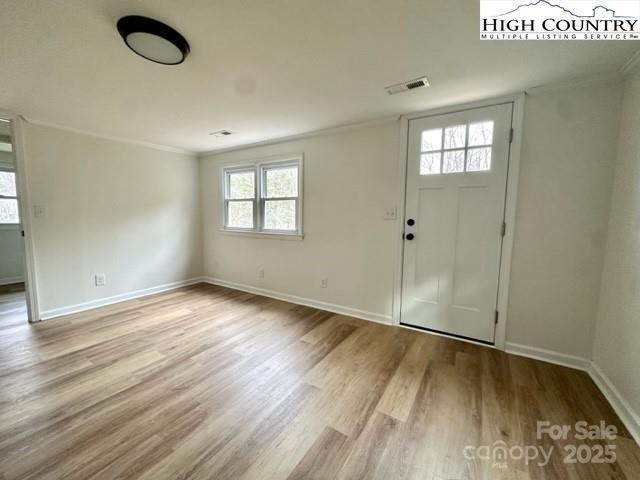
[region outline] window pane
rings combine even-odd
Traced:
[[[265,193],[267,198],[280,197],[298,197],[298,167],[287,167],[285,168],[275,168],[266,170],[266,178]]]
[[[0,171],[0,195],[7,196],[17,196],[16,191],[15,176],[15,172],[10,172]]]
[[[421,149],[422,152],[438,150],[442,149],[442,129],[433,129],[422,132]]]
[[[420,175],[431,175],[440,173],[440,167],[441,153],[435,153],[431,154],[422,154],[420,160]]]
[[[467,171],[483,171],[490,170],[491,166],[491,155],[492,147],[486,147],[484,148],[473,148],[468,150],[467,157]]]
[[[449,173],[464,172],[464,150],[456,150],[454,151],[450,151],[444,152],[443,173]]]
[[[243,172],[228,173],[229,183],[228,199],[240,199],[255,198],[255,176],[253,171]]]
[[[493,139],[493,131],[494,121],[487,121],[485,122],[477,123],[469,125],[469,146],[492,145]]]
[[[296,231],[296,200],[265,200],[265,209],[264,228],[270,230],[283,230]]]
[[[233,228],[253,228],[253,201],[230,201],[228,204],[227,226]]]
[[[15,224],[19,223],[18,204],[16,199],[0,199],[0,224]]]
[[[466,125],[459,125],[445,128],[444,137],[444,149],[465,148]]]

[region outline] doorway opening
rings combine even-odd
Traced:
[[[29,317],[26,287],[27,278],[25,265],[24,232],[19,203],[20,196],[17,178],[17,164],[12,124],[10,120],[0,118],[0,331],[27,324]]]

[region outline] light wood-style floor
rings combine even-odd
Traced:
[[[28,320],[27,315],[25,289],[24,283],[13,284],[0,286],[0,330],[26,324]]]
[[[405,329],[384,326],[219,287],[199,285],[30,326],[23,324],[0,330],[0,479],[138,479],[422,479],[640,479],[640,450],[586,373],[510,355],[491,349]],[[538,419],[560,424],[604,421],[618,428],[616,464],[563,464],[562,442],[535,439]],[[538,445],[557,448],[546,468],[511,459],[504,464],[464,458],[465,446],[492,445],[499,440],[510,446]]]

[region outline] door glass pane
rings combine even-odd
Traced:
[[[15,173],[13,172],[0,171],[0,195],[7,196],[17,196],[16,190],[15,177]]]
[[[18,204],[16,199],[0,199],[0,224],[19,224]]]
[[[298,197],[298,167],[287,167],[285,168],[279,168],[267,169],[265,173],[266,179],[265,192],[266,198],[281,197]]]
[[[437,150],[441,150],[442,146],[442,128],[424,131],[422,132],[421,141],[421,151],[424,152]]]
[[[420,175],[431,175],[440,173],[440,167],[441,153],[437,153],[429,154],[422,154],[420,160]]]
[[[296,200],[265,200],[264,211],[264,228],[270,230],[281,230],[296,231]]]
[[[232,172],[228,173],[228,189],[229,187],[228,196],[229,199],[240,199],[255,198],[255,176],[253,171],[246,171],[244,172]]]
[[[465,148],[466,130],[466,125],[457,125],[457,126],[446,127],[444,134],[444,149]]]
[[[485,147],[483,148],[472,148],[468,150],[467,157],[467,166],[466,170],[469,172],[474,171],[485,171],[490,170],[491,166],[491,159],[492,147]]]
[[[228,203],[227,226],[233,228],[253,228],[253,201],[230,201]]]
[[[492,145],[493,139],[493,133],[494,121],[487,121],[485,122],[477,123],[469,125],[469,146],[473,146]]]
[[[453,151],[448,151],[444,152],[443,173],[449,173],[464,172],[464,150],[455,150]]]

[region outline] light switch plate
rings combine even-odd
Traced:
[[[42,205],[34,205],[33,209],[34,211],[34,216],[35,218],[39,218],[44,217],[45,213],[45,207]]]
[[[395,206],[394,207],[390,207],[385,211],[384,218],[386,220],[395,220],[397,217],[397,210]]]

